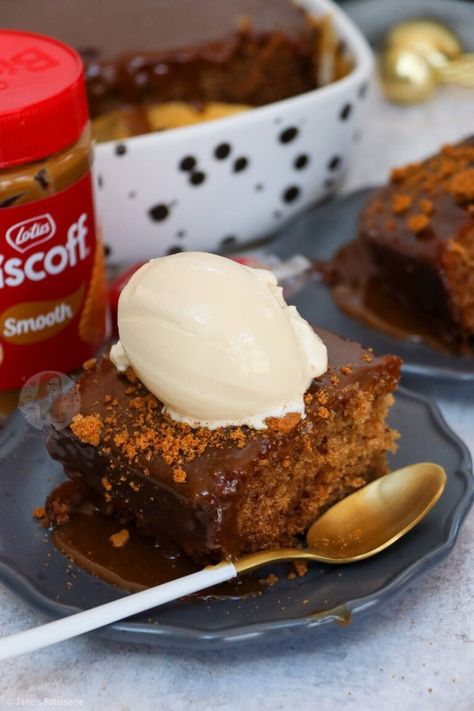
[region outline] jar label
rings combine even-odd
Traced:
[[[0,390],[19,388],[28,377],[39,371],[50,370],[71,372],[93,355],[103,338],[105,329],[106,292],[102,246],[96,235],[91,175],[89,171],[73,185],[49,197],[29,203],[0,209]]]

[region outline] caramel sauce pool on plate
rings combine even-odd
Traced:
[[[200,567],[170,542],[144,535],[131,523],[124,524],[100,511],[92,495],[75,482],[68,480],[57,487],[48,498],[73,506],[68,521],[55,527],[51,534],[52,540],[57,549],[82,568],[93,575],[126,591],[135,592],[173,580],[198,571]],[[263,587],[256,577],[248,575],[192,595],[202,598],[236,598],[261,594]],[[125,529],[129,532],[128,540],[120,547],[114,547],[110,538]]]

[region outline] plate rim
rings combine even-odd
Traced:
[[[376,607],[395,595],[413,580],[448,556],[456,544],[461,528],[474,501],[474,476],[472,458],[468,447],[450,426],[433,400],[401,385],[396,392],[408,401],[413,400],[423,405],[436,426],[447,436],[460,452],[460,461],[453,475],[461,474],[467,487],[462,499],[458,500],[451,512],[451,520],[449,528],[438,545],[399,573],[390,583],[365,596],[349,599],[332,609],[284,620],[274,620],[246,625],[236,625],[210,631],[198,627],[183,628],[167,624],[155,624],[131,621],[120,621],[88,633],[98,638],[113,639],[124,642],[124,635],[131,634],[128,643],[152,643],[157,646],[199,648],[205,643],[208,648],[226,647],[230,644],[261,641],[277,634],[309,630],[315,627],[341,622],[341,617],[349,615],[351,620],[370,608]],[[13,562],[0,555],[0,581],[16,595],[51,620],[62,618],[81,611],[81,608],[57,602],[37,589],[28,575],[19,571]],[[2,434],[7,438],[0,446],[0,452],[8,442],[9,431],[8,424]],[[193,604],[189,600],[183,604]]]

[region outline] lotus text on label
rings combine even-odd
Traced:
[[[35,245],[43,243],[52,238],[56,233],[56,224],[54,219],[49,213],[37,216],[15,224],[8,229],[5,236],[8,243],[17,251],[22,253],[34,247]]]

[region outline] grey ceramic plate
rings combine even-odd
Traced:
[[[332,299],[330,290],[324,283],[314,280],[306,284],[303,290],[292,296],[291,300],[307,320],[366,345],[370,345],[378,353],[395,353],[402,357],[404,362],[403,370],[407,374],[446,380],[474,380],[474,357],[462,357],[443,353],[421,343],[400,340],[368,326],[342,312]],[[361,190],[309,211],[296,218],[268,248],[282,258],[288,258],[296,254],[323,260],[329,259],[339,248],[353,239],[356,231],[356,222],[361,209],[374,189],[370,188]]]
[[[334,622],[348,620],[362,611],[382,603],[448,554],[455,543],[462,522],[474,498],[474,481],[469,453],[464,445],[448,427],[432,402],[401,388],[390,416],[390,424],[401,432],[401,447],[390,463],[394,469],[415,461],[433,460],[444,466],[448,474],[447,487],[439,503],[424,521],[401,541],[375,558],[349,566],[311,566],[307,575],[295,581],[287,580],[288,567],[271,567],[271,572],[281,573],[279,582],[258,598],[234,600],[196,600],[180,601],[98,631],[99,636],[134,642],[146,642],[164,646],[187,648],[209,648],[250,641],[266,640],[273,636],[306,631]],[[55,484],[63,479],[61,467],[50,459],[38,434],[28,429],[18,413],[0,435],[0,578],[20,596],[49,617],[56,618],[109,601],[124,593],[72,565],[53,547],[46,532],[39,528],[31,513],[36,506],[41,505]]]

